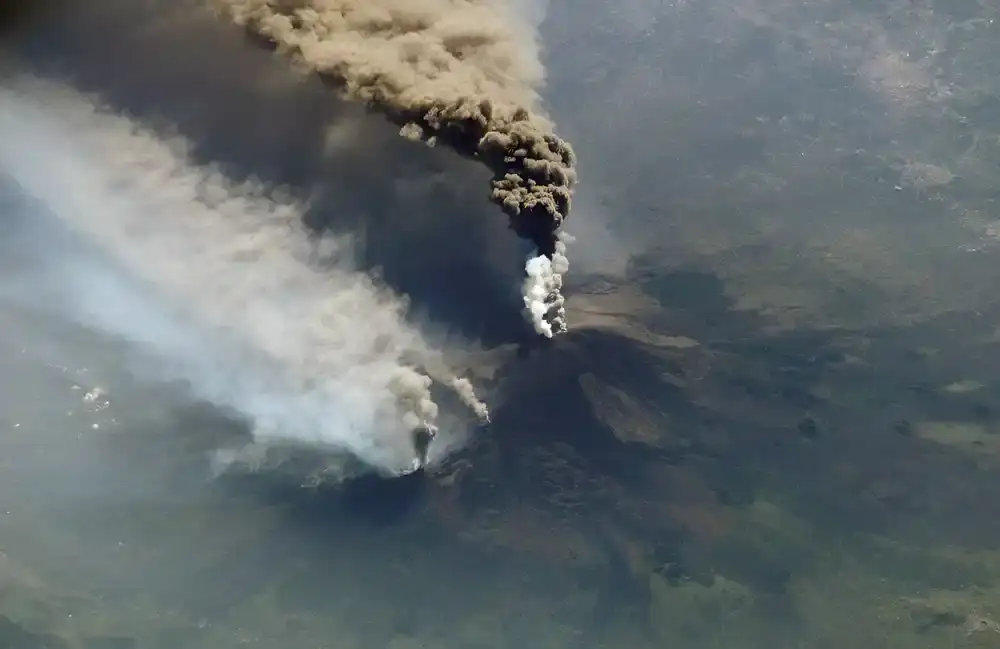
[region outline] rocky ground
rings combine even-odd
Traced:
[[[717,277],[688,270],[634,282],[628,289],[606,285],[572,301],[578,329],[552,343],[500,350],[494,382],[505,398],[490,428],[462,454],[422,479],[397,485],[375,481],[309,490],[252,477],[233,484],[272,512],[253,525],[234,523],[235,551],[220,540],[210,551],[183,545],[187,533],[176,530],[177,552],[192,551],[215,581],[231,579],[246,556],[271,556],[267,540],[279,526],[300,525],[315,543],[342,520],[362,520],[372,559],[282,560],[278,568],[230,590],[206,620],[194,620],[171,596],[117,608],[92,595],[63,592],[51,576],[41,579],[10,556],[3,555],[2,632],[11,648],[166,646],[182,637],[188,647],[263,646],[281,639],[290,646],[496,646],[516,642],[561,646],[907,647],[990,647],[1000,639],[1000,557],[997,405],[988,353],[996,343],[987,309],[966,317],[932,313],[919,322],[865,330],[837,324],[813,328],[783,325],[777,318],[740,308]],[[317,573],[336,574],[354,596],[333,601]],[[461,586],[440,580],[450,570],[478,575]],[[203,525],[207,512],[173,519],[171,525]],[[685,304],[685,290],[699,299]]]

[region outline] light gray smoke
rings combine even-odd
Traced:
[[[561,276],[568,268],[564,246],[558,250],[560,228],[569,213],[572,191],[576,181],[575,156],[570,145],[558,137],[539,107],[538,87],[545,79],[535,43],[535,32],[546,8],[542,2],[494,0],[206,0],[235,22],[285,53],[306,70],[319,75],[352,97],[383,113],[401,126],[401,135],[433,144],[441,143],[486,165],[493,174],[491,199],[510,216],[512,230],[535,244],[540,258],[529,259],[527,273],[547,275],[545,297],[525,293],[526,309],[537,331],[548,336],[566,329],[561,293]],[[524,288],[539,291],[542,283],[530,277]]]
[[[436,432],[438,412],[425,366],[484,420],[488,415],[468,382],[448,373],[445,361],[406,320],[405,302],[353,266],[349,240],[331,239],[321,266],[316,260],[316,247],[303,228],[301,203],[253,183],[236,185],[215,169],[193,166],[182,140],[160,138],[129,119],[102,111],[94,101],[65,88],[28,78],[0,90],[0,168],[57,219],[110,257],[115,265],[67,264],[74,274],[66,276],[72,299],[49,307],[136,343],[168,378],[185,380],[198,397],[235,409],[254,421],[257,441],[314,446],[349,452],[380,470],[394,474],[413,469],[413,432]]]

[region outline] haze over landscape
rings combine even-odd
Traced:
[[[0,649],[163,647],[717,647],[986,648],[1000,643],[1000,399],[997,392],[1000,111],[1000,10],[984,0],[658,2],[654,1],[404,0],[97,0],[4,8],[0,77]]]

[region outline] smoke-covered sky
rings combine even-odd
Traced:
[[[158,356],[170,378],[190,381],[195,395],[251,417],[259,440],[283,439],[345,448],[393,473],[409,465],[407,429],[437,426],[438,408],[430,393],[431,378],[413,368],[426,367],[447,386],[461,380],[447,372],[445,363],[405,321],[401,299],[355,268],[353,243],[345,238],[311,239],[302,224],[302,207],[251,182],[237,186],[216,170],[194,167],[186,157],[185,142],[162,141],[127,119],[101,115],[99,105],[40,85],[12,83],[2,96],[5,169],[19,188],[37,203],[23,207],[36,229],[46,214],[120,267],[123,278],[73,259],[73,249],[33,245],[54,266],[55,295],[41,297],[36,286],[13,285],[20,298],[123,337]],[[458,393],[475,408],[481,407],[466,379]]]
[[[551,621],[592,617],[584,594],[553,600],[568,572],[519,592],[515,565],[460,558],[437,536],[399,550],[402,534],[373,534],[307,508],[304,522],[275,503],[285,487],[209,488],[209,458],[263,461],[241,421],[256,421],[259,443],[273,430],[287,441],[331,444],[391,473],[412,462],[411,429],[441,426],[437,459],[455,450],[460,497],[442,489],[431,508],[445,530],[474,545],[501,536],[530,556],[552,557],[541,537],[558,536],[587,556],[587,542],[629,548],[628,530],[663,536],[673,523],[650,522],[648,497],[608,509],[627,521],[618,532],[603,532],[608,514],[578,494],[572,467],[585,465],[595,478],[594,503],[620,493],[601,480],[660,428],[707,404],[688,393],[664,406],[682,383],[710,387],[750,358],[733,349],[768,348],[782,333],[888,331],[913,340],[914,352],[992,382],[982,354],[960,346],[987,343],[1000,229],[995,185],[1000,160],[1000,10],[985,0],[657,2],[315,1],[96,0],[61,4],[6,36],[0,95],[1,350],[4,441],[0,511],[16,524],[0,550],[125,600],[143,589],[171,602],[188,600],[196,646],[228,646],[229,629],[255,617],[233,602],[306,566],[320,585],[276,587],[287,610],[312,610],[350,590],[352,602],[327,613],[331,627],[378,646],[400,635],[453,645],[482,632],[506,645],[573,645]],[[762,389],[720,417],[695,419],[712,432],[690,446],[711,446],[721,427],[768,429],[753,417],[776,397]],[[568,331],[548,341],[540,319],[526,317],[526,297],[552,301],[562,282]],[[704,514],[683,516],[676,501],[719,471],[697,468],[670,483],[667,509],[686,525],[711,527]],[[859,366],[889,382],[930,384],[932,376],[889,368],[881,341]],[[830,482],[879,464],[848,455],[849,440],[829,451]],[[551,496],[573,512],[562,528],[538,523],[530,510]],[[404,499],[376,484],[358,500],[375,511]],[[915,529],[944,512],[878,519],[878,526]],[[483,576],[440,580],[439,566],[465,560]],[[550,226],[565,214],[567,273],[564,267]],[[493,427],[480,427],[469,388],[496,414]],[[378,625],[377,604],[420,612]],[[53,574],[19,575],[42,594]],[[579,385],[591,403],[558,400]],[[895,401],[870,419],[900,419]],[[525,213],[546,223],[508,228]],[[625,586],[597,601],[629,601]],[[555,447],[566,461],[532,459]],[[821,343],[799,353],[818,363]],[[319,471],[347,470],[327,457]],[[527,479],[502,478],[530,464]],[[127,622],[112,634],[140,636]],[[624,452],[601,436],[629,440]],[[666,373],[651,357],[678,364]]]

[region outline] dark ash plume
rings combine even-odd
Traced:
[[[555,263],[533,263],[551,277],[544,281],[530,280],[526,283],[525,304],[538,332],[548,335],[565,329],[559,289],[567,264],[558,232],[570,210],[572,190],[576,182],[575,157],[571,146],[554,133],[552,123],[533,107],[539,102],[534,89],[544,77],[527,35],[522,37],[511,9],[499,0],[208,0],[234,22],[291,57],[308,72],[316,74],[399,124],[403,136],[449,147],[463,155],[478,159],[493,172],[491,199],[509,216],[512,230],[534,243],[540,256]],[[538,286],[547,286],[547,293],[540,299]]]

